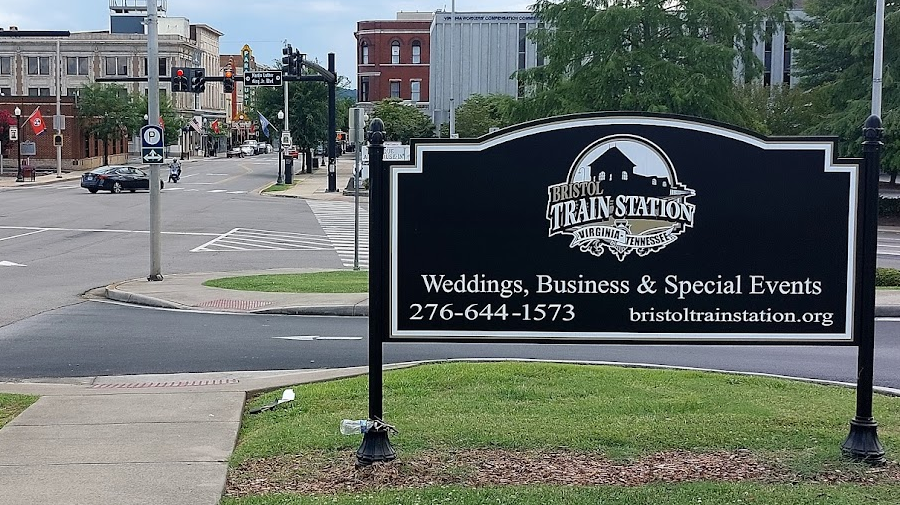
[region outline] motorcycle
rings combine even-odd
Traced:
[[[180,163],[174,162],[168,166],[170,171],[168,181],[173,183],[177,183],[180,178],[181,172],[181,167]]]

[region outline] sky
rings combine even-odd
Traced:
[[[220,54],[239,54],[244,44],[249,44],[258,62],[271,65],[281,58],[281,50],[285,41],[327,67],[327,53],[334,52],[338,74],[350,78],[351,88],[355,88],[356,74],[355,32],[358,21],[396,19],[396,13],[402,11],[420,11],[451,10],[451,0],[254,0],[167,0],[168,17],[185,17],[195,24],[206,24],[225,34],[220,40]],[[109,29],[109,0],[0,0],[0,27],[16,26],[21,30],[47,30],[92,31]],[[460,0],[455,2],[456,12],[527,11],[533,0]]]

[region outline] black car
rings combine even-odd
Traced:
[[[125,190],[133,192],[139,189],[149,190],[149,175],[142,170],[134,167],[124,166],[105,166],[93,170],[82,175],[81,183],[81,187],[88,189],[89,192],[95,193],[99,190],[105,190],[114,193],[119,193]],[[162,189],[164,185],[162,180],[160,180],[160,188]]]

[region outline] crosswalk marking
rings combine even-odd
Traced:
[[[260,230],[241,228],[235,228],[191,250],[191,252],[255,251],[265,250],[270,251],[303,250],[332,250],[331,243],[328,237],[316,235],[266,230]]]
[[[354,266],[355,236],[355,222],[354,213],[355,204],[350,202],[308,200],[307,202],[327,236],[331,241],[343,265],[349,268]],[[368,268],[368,240],[369,236],[368,213],[364,208],[360,207],[359,212],[359,264],[361,268]]]

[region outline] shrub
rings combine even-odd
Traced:
[[[900,198],[891,198],[879,197],[878,214],[879,217],[896,216],[900,216]]]
[[[876,286],[886,286],[895,287],[900,286],[900,270],[889,268],[876,268]]]

